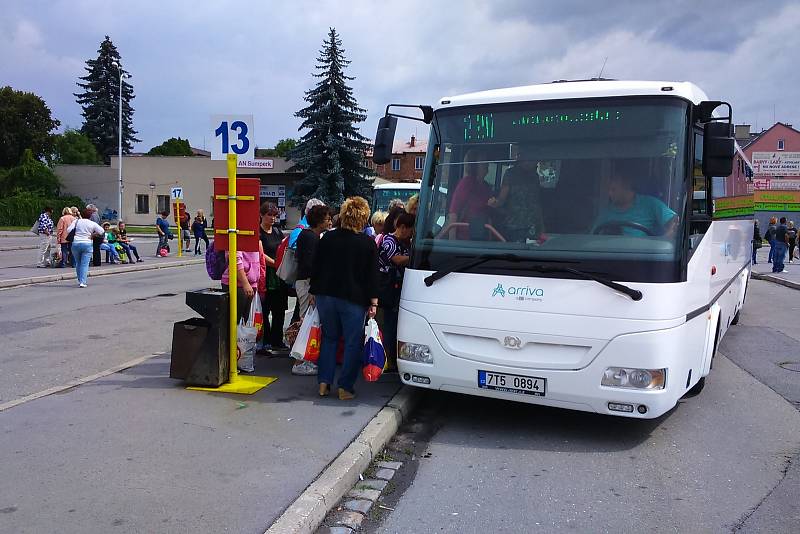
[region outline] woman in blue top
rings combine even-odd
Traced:
[[[209,246],[209,240],[206,234],[207,222],[203,210],[198,210],[191,227],[195,240],[195,255],[200,255],[200,243],[201,239],[205,244],[207,250]]]

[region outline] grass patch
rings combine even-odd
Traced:
[[[31,226],[0,226],[0,231],[26,231],[30,230]]]

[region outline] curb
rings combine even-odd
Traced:
[[[312,534],[321,525],[327,514],[353,486],[359,479],[359,475],[368,468],[373,459],[385,446],[414,408],[419,400],[422,392],[417,388],[403,387],[370,421],[361,432],[339,456],[325,468],[322,472],[264,533],[267,534],[283,534],[287,533]]]
[[[87,274],[90,277],[105,276],[130,272],[136,272],[169,268],[204,263],[205,259],[193,259],[160,264],[153,264],[132,266],[99,271],[91,271]],[[71,269],[68,273],[7,280],[0,280],[0,289],[29,285],[76,279],[77,275]]]
[[[21,246],[16,246],[0,247],[0,252],[14,251],[23,250],[34,250],[39,248],[38,245],[19,245]]]
[[[770,282],[788,287],[794,289],[800,289],[800,283],[787,280],[777,276],[771,274],[759,273],[752,272],[751,277],[756,279]]]

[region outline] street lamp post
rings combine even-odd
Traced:
[[[118,220],[122,220],[123,212],[122,208],[123,204],[123,182],[122,167],[123,163],[122,158],[122,134],[123,136],[122,109],[123,104],[122,95],[122,84],[123,78],[127,78],[130,76],[123,73],[121,66],[118,62],[114,61],[113,64],[117,67],[119,75],[119,95],[118,148]]]

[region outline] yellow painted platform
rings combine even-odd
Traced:
[[[238,374],[232,381],[215,388],[203,387],[187,387],[188,390],[240,394],[252,394],[258,391],[276,381],[278,377],[269,377],[245,375]]]

